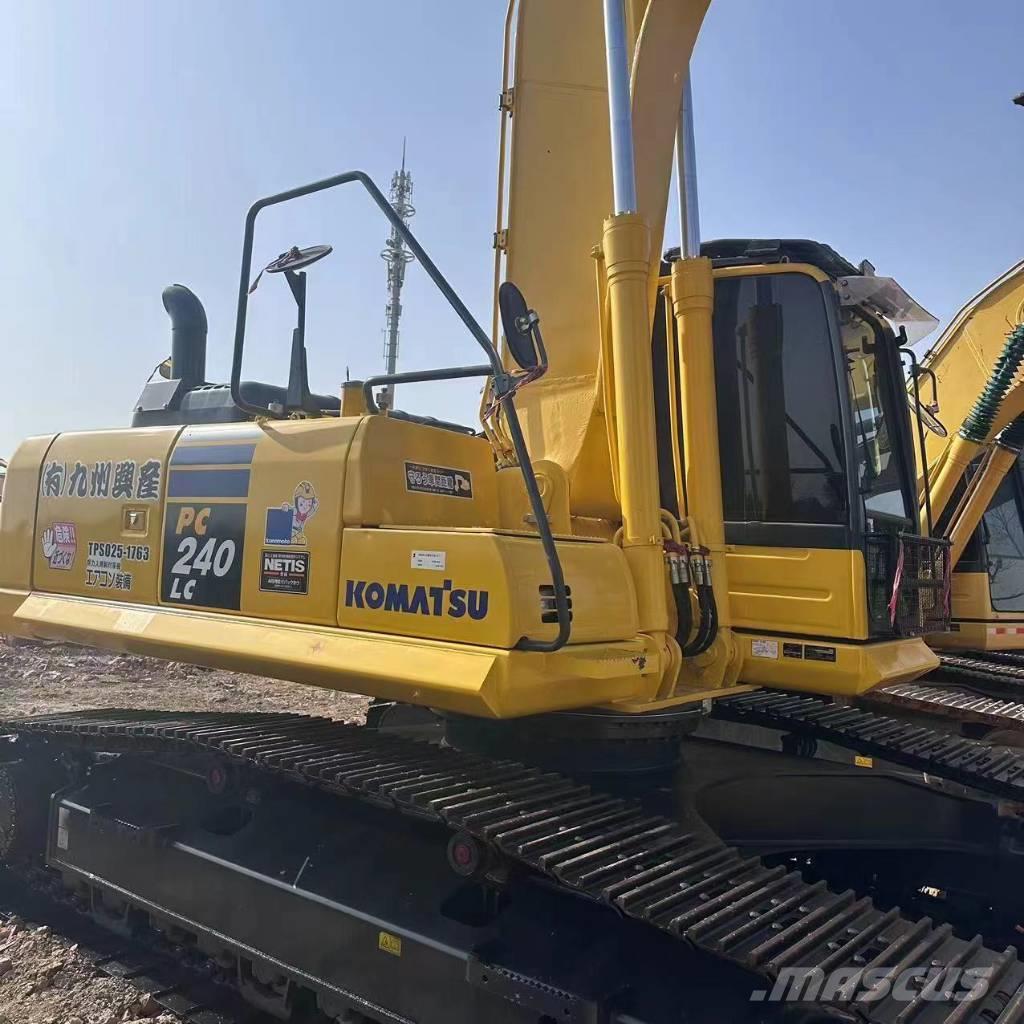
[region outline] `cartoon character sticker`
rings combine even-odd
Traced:
[[[305,527],[319,509],[319,500],[312,484],[308,481],[302,481],[295,487],[292,503],[283,503],[280,507],[268,508],[266,515],[265,544],[270,545],[282,546],[295,545],[306,545]]]
[[[77,534],[75,524],[67,522],[56,522],[42,532],[41,545],[43,555],[50,567],[54,569],[69,570],[73,567],[77,549]]]

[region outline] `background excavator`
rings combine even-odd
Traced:
[[[803,996],[804,1020],[852,1013],[873,1021],[1019,1021],[1024,1014],[1024,966],[1018,962],[1020,816],[1024,755],[966,716],[927,719],[892,695],[938,666],[924,639],[948,627],[951,547],[921,523],[915,459],[924,408],[908,408],[901,357],[929,316],[896,283],[812,240],[699,240],[688,63],[707,5],[699,0],[522,1],[509,7],[503,89],[494,330],[485,332],[369,177],[357,170],[256,201],[246,218],[230,383],[205,381],[206,318],[197,297],[178,284],[163,292],[172,327],[170,374],[145,385],[129,428],[28,438],[11,457],[0,521],[0,630],[188,661],[367,694],[376,700],[362,728],[298,715],[90,712],[7,721],[0,773],[0,856],[41,856],[98,918],[123,929],[150,927],[217,960],[252,1002],[281,1018],[314,1014],[336,1021],[752,1021],[781,1017],[784,1007],[764,1004],[763,985],[798,967],[829,981]],[[306,371],[305,318],[309,270],[331,247],[286,248],[264,271],[284,277],[297,306],[286,384],[242,379],[257,216],[265,209],[339,186],[365,191],[481,346],[481,364],[390,375],[346,384],[339,396],[311,392]],[[482,432],[374,404],[374,389],[389,383],[483,377]],[[673,156],[679,168],[682,247],[661,256]],[[428,708],[438,743],[403,736],[401,711]]]
[[[976,295],[960,310],[920,362],[912,361],[909,388],[911,402],[922,426],[918,449],[918,483],[922,514],[932,533],[950,542],[950,630],[927,638],[941,656],[941,667],[929,675],[926,686],[899,686],[881,690],[899,700],[903,707],[960,719],[968,709],[975,724],[1008,730],[1002,738],[1019,744],[1024,692],[1024,629],[1022,615],[1024,535],[1024,506],[1021,501],[1021,452],[1024,445],[1024,400],[1021,385],[1024,362],[1024,264],[1017,264]],[[960,424],[952,433],[945,423]]]
[[[1018,566],[1021,516],[1017,502],[1019,457],[1024,436],[1024,399],[1021,388],[1024,348],[1024,263],[1019,263],[991,283],[959,311],[933,347],[922,357],[918,391],[924,401],[931,387],[933,414],[926,411],[923,459],[919,459],[919,491],[927,496],[938,532],[950,539],[953,570],[951,631],[932,638],[935,646],[965,650],[1007,650],[1024,644],[1024,633],[1015,627],[1024,612]],[[925,489],[924,475],[936,485]]]

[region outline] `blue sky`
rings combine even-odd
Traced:
[[[209,379],[227,377],[243,215],[253,198],[357,166],[386,186],[407,135],[419,237],[484,324],[489,322],[498,89],[504,3],[499,0],[271,3],[266,0],[75,0],[0,0],[0,222],[1,456],[26,433],[125,424],[145,377],[170,347],[160,290],[173,280],[192,286],[209,310]],[[1018,0],[859,0],[714,0],[693,60],[703,235],[812,236],[895,277],[944,321],[981,286],[1023,256],[1024,111],[1009,102],[1024,86],[1020,62],[1024,7]],[[308,340],[313,386],[333,392],[348,368],[354,378],[380,370],[383,344],[385,225],[354,192],[291,205],[261,219],[256,258],[264,262],[292,243],[333,242],[336,253],[311,272]],[[402,369],[477,360],[473,344],[413,266],[406,288]],[[290,323],[284,284],[266,279],[254,298],[247,376],[284,380]],[[406,387],[400,405],[466,421],[476,412],[475,383]]]

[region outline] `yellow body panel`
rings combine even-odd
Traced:
[[[573,600],[573,644],[554,655],[516,651],[521,637],[551,638],[556,626],[542,620],[551,575],[536,535],[469,526],[500,520],[497,471],[485,440],[382,416],[104,431],[27,440],[13,458],[0,520],[3,578],[0,587],[0,631],[86,643],[286,678],[477,714],[508,716],[655,696],[664,656],[638,629],[636,600],[623,549],[606,539],[564,539],[557,542]],[[390,525],[410,519],[422,524],[415,531]],[[113,585],[99,586],[98,574],[109,573]]]
[[[60,640],[265,675],[346,691],[411,702],[482,717],[510,717],[611,702],[630,697],[649,700],[656,685],[656,661],[641,640],[609,644],[569,646],[553,656],[240,617],[225,617],[220,613],[125,605],[107,601],[37,594],[26,597],[4,630],[19,635]]]
[[[241,598],[235,614],[327,625],[336,624],[337,569],[340,559],[342,532],[342,496],[348,480],[347,457],[360,421],[326,419],[313,421],[269,421],[258,425],[233,425],[215,428],[185,429],[180,445],[191,445],[193,436],[208,438],[207,445],[247,439],[255,443],[247,498],[215,499],[229,505],[236,503],[246,506]],[[300,544],[266,545],[267,510],[293,505],[297,487],[306,481],[311,485],[318,505],[303,526]],[[281,555],[301,554],[307,557],[307,594],[278,593],[260,586],[263,551]],[[168,520],[174,518],[174,507],[206,507],[210,500],[194,501],[187,495],[180,502],[168,501]]]
[[[939,660],[923,639],[906,639],[859,644],[774,634],[760,635],[750,633],[737,636],[743,651],[742,679],[743,683],[840,696],[855,696],[877,687],[911,681],[938,667]]]
[[[28,545],[33,554],[33,588],[40,591],[155,604],[158,598],[160,539],[163,489],[168,470],[169,453],[180,430],[179,426],[60,434],[46,452],[39,485],[34,544]]]
[[[535,538],[499,534],[489,531],[416,531],[349,528],[345,531],[337,621],[343,628],[511,649],[523,636],[551,640],[557,633],[556,625],[542,622],[541,588],[550,587],[550,576],[543,553]],[[557,546],[571,594],[574,644],[633,639],[637,633],[637,605],[623,551],[616,545],[597,541],[562,541]]]
[[[853,550],[804,549],[728,545],[726,555],[730,585],[730,601],[734,624],[739,629],[861,640],[868,637],[867,610],[865,600],[865,566],[862,552]]]
[[[376,526],[380,525],[496,528],[500,525],[497,482],[492,450],[484,438],[431,428],[389,417],[374,416],[361,418],[355,433],[346,474],[344,517],[344,526]],[[465,496],[450,497],[408,489],[405,463],[450,468],[460,471],[471,487]]]
[[[10,461],[7,469],[4,498],[0,505],[0,589],[27,591],[31,588],[35,525],[40,469],[46,453],[54,439],[55,435],[28,438],[19,447]]]

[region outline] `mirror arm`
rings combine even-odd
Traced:
[[[488,364],[463,366],[421,371],[411,371],[377,375],[367,378],[362,385],[365,404],[369,413],[376,414],[381,412],[373,393],[374,388],[390,384],[425,382],[473,377],[491,376],[492,367]]]
[[[910,346],[900,346],[897,350],[900,355],[905,355],[910,359],[914,399],[914,408],[922,473],[922,478],[928,536],[934,536],[934,526],[930,490],[930,482],[926,451],[925,436],[921,406],[919,379],[922,372],[930,373],[935,388],[935,376],[930,369],[923,369],[918,362],[916,354]],[[901,328],[901,341],[906,338],[905,328]]]

